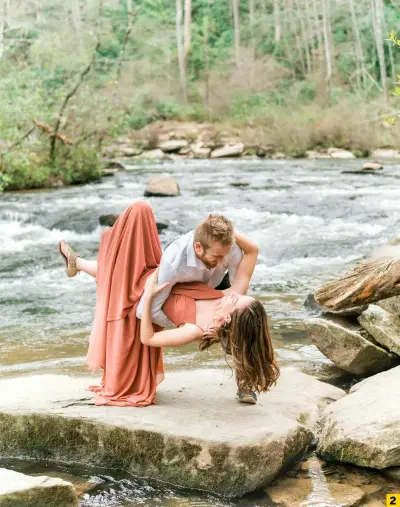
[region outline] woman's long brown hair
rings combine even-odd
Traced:
[[[276,382],[280,373],[279,368],[275,360],[266,311],[260,301],[254,300],[248,307],[241,311],[235,310],[231,316],[231,322],[224,324],[215,330],[215,338],[203,340],[200,345],[200,350],[205,350],[215,343],[220,342],[226,353],[232,355],[239,392],[266,392]]]

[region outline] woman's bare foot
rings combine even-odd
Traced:
[[[79,256],[73,251],[66,241],[62,240],[59,243],[59,251],[64,259],[66,267],[66,273],[68,277],[73,277],[77,274],[79,270],[77,266],[77,260]]]

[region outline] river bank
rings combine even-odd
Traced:
[[[61,152],[55,163],[50,163],[47,154],[35,147],[25,146],[22,151],[10,152],[0,160],[0,190],[8,191],[47,188],[59,188],[73,184],[82,184],[97,180],[115,170],[122,170],[131,163],[137,161],[177,161],[191,159],[213,160],[238,158],[244,160],[282,160],[299,159],[322,160],[350,160],[358,158],[369,158],[373,163],[372,170],[380,168],[385,162],[390,163],[400,159],[400,150],[389,145],[382,147],[351,147],[352,143],[342,140],[336,143],[328,138],[320,142],[316,140],[292,146],[276,141],[265,127],[247,127],[237,128],[219,124],[170,121],[156,121],[139,130],[133,130],[125,136],[105,137],[95,145],[91,144],[77,148],[72,147]],[[369,161],[360,161],[360,170]]]

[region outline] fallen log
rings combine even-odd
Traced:
[[[316,290],[315,295],[315,299],[318,304],[335,311],[347,308],[371,303],[388,298],[393,296],[400,295],[400,258],[388,257],[360,262],[355,268],[347,274],[324,285]]]

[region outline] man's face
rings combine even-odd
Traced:
[[[209,247],[210,248],[204,249],[199,242],[196,242],[194,246],[196,255],[204,264],[207,268],[211,269],[216,267],[219,264],[223,263],[224,259],[229,253],[233,245],[223,245],[217,241],[213,241]]]

